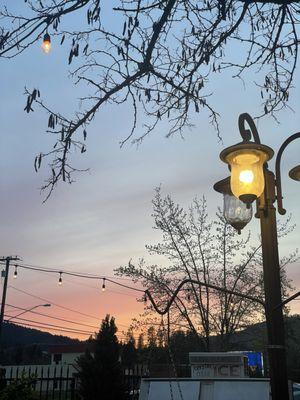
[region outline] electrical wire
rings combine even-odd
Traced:
[[[61,308],[74,313],[98,320],[100,316],[96,316],[84,313],[77,310],[71,309],[67,307],[63,306],[53,302],[54,301],[49,300],[33,294],[17,288],[13,286],[10,285],[9,288],[11,288],[17,291],[32,297],[46,302],[51,303],[51,305]]]
[[[44,329],[49,330],[62,332],[66,333],[81,334],[77,332],[72,330],[58,328],[48,327],[39,324],[35,324],[25,323],[25,322],[21,324],[14,323],[13,325],[24,327],[30,327]],[[85,333],[89,335],[92,333]]]
[[[13,325],[18,326],[26,328],[26,327],[30,327],[43,329],[57,331],[67,333],[71,333],[79,335],[84,334],[91,336],[96,332],[91,332],[81,331],[79,332],[75,330],[66,328],[55,328],[51,326],[49,327],[42,323],[36,322],[38,323],[31,323],[23,322],[19,321],[21,322],[14,322],[9,324]],[[122,340],[126,340],[128,336],[124,335],[119,335],[117,334],[118,339]],[[135,340],[139,338],[134,336]]]
[[[18,320],[27,322],[34,323],[48,327],[48,326],[53,327],[65,329],[69,329],[69,327],[65,327],[58,325],[42,322],[37,321],[20,317],[14,317],[10,315],[5,314],[5,317],[10,318],[14,318]],[[90,334],[93,332],[87,331],[82,331],[84,330],[70,328],[70,330],[74,331],[74,333],[83,334]],[[6,322],[8,322],[7,320]]]
[[[47,314],[31,310],[28,310],[24,308],[7,304],[7,306],[9,306],[15,309],[22,310],[26,311],[33,314],[46,317],[52,319],[73,324],[80,325],[86,327],[94,328],[95,329],[99,329],[99,326],[95,326],[83,323],[70,320],[58,317],[55,317],[49,314]]]
[[[43,298],[39,296],[33,294],[26,291],[22,290],[10,285],[9,287],[17,291],[27,295],[34,298],[44,301],[51,304],[52,305],[65,310],[81,315],[98,320],[99,320],[99,316],[97,317],[92,315],[86,314],[81,312],[58,304],[51,301],[51,300]],[[128,328],[128,326],[123,324],[117,324],[120,326],[126,328]],[[98,326],[97,330],[99,328]],[[56,319],[58,318],[57,316]]]

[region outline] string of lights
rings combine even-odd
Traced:
[[[51,273],[58,274],[58,285],[62,287],[63,281],[63,275],[66,275],[88,279],[98,280],[102,281],[102,289],[103,291],[107,290],[106,282],[109,282],[124,288],[146,294],[147,290],[139,289],[135,287],[118,282],[115,280],[126,280],[132,282],[131,278],[126,278],[115,276],[97,275],[92,273],[85,272],[84,274],[76,271],[67,270],[59,268],[51,268],[24,263],[15,264],[15,270],[13,275],[15,279],[18,277],[18,268],[24,268],[22,269],[32,270],[44,273]],[[191,290],[189,287],[188,289],[184,289],[187,293],[187,299],[190,300],[190,294]],[[82,282],[78,282],[76,283],[85,286],[89,286]],[[201,288],[200,289],[204,294],[207,289]],[[90,286],[89,287],[97,289],[96,286]],[[119,294],[123,294],[125,293],[119,292],[114,292]],[[68,282],[72,282],[69,279]],[[111,293],[113,291],[110,289]]]
[[[139,293],[143,293],[143,299],[145,303],[149,299],[154,309],[161,315],[163,315],[168,312],[174,301],[177,295],[181,289],[184,284],[190,283],[199,285],[201,291],[201,286],[209,287],[212,289],[229,292],[232,294],[238,294],[235,292],[229,291],[218,287],[201,282],[196,281],[191,279],[187,279],[181,282],[163,309],[159,308],[148,289],[146,290],[131,286],[127,284],[118,282],[115,280],[102,275],[97,275],[93,274],[76,272],[65,270],[59,270],[56,268],[47,268],[43,267],[26,265],[20,263],[15,265],[14,278],[17,278],[18,274],[18,268],[21,268],[25,270],[40,271],[38,272],[47,273],[58,274],[58,285],[61,286],[63,285],[63,275],[74,277],[88,279],[98,280],[102,281],[102,291],[105,291],[106,289],[107,282],[111,283],[120,287],[128,289]],[[186,290],[187,296],[187,301],[190,302],[191,298],[190,289]],[[250,298],[248,295],[244,295],[241,297]],[[252,301],[254,299],[251,297]]]
[[[77,285],[83,286],[94,290],[99,291],[99,287],[92,285],[90,285],[81,281],[64,278],[64,282],[65,281],[72,284]],[[136,295],[124,292],[118,291],[109,288],[108,287],[107,292],[111,293],[118,294],[134,298],[136,299]]]
[[[58,285],[62,287],[63,281],[63,275],[83,278],[88,279],[98,280],[102,281],[102,291],[106,291],[106,282],[109,282],[113,284],[136,292],[143,293],[143,298],[145,302],[149,299],[153,307],[159,314],[163,315],[167,312],[174,302],[177,295],[184,285],[188,283],[191,283],[199,286],[201,291],[201,286],[205,286],[211,289],[223,292],[227,292],[231,294],[246,298],[253,301],[253,300],[263,305],[265,304],[259,299],[254,298],[251,296],[222,288],[214,285],[201,282],[191,279],[186,279],[180,282],[177,288],[166,305],[163,310],[159,309],[158,305],[157,305],[148,289],[141,289],[122,283],[118,282],[113,279],[106,277],[102,275],[96,275],[85,273],[73,272],[71,271],[54,269],[42,267],[32,266],[21,264],[16,264],[15,267],[14,277],[17,278],[17,268],[22,268],[26,270],[32,270],[41,272],[58,274]],[[187,301],[190,302],[191,298],[189,287],[186,291],[187,293]]]
[[[64,268],[65,267],[45,267],[45,266],[29,264],[29,263],[20,262],[16,264],[15,265],[15,269],[23,267],[23,268],[27,267],[27,269],[31,268],[33,271],[33,269],[38,270],[42,272],[56,272],[58,273],[62,271],[62,272],[72,274],[79,274],[78,271],[69,270]],[[117,280],[132,281],[130,278],[115,276],[104,276],[108,278]],[[99,276],[93,273],[89,272],[85,272],[84,275],[89,276],[96,278],[99,278]],[[5,264],[5,260],[0,260],[0,264]]]
[[[118,282],[114,279],[112,279],[106,276],[100,275],[96,275],[88,273],[82,273],[65,270],[51,269],[49,268],[32,266],[21,264],[15,264],[14,276],[15,280],[18,276],[18,269],[21,268],[21,269],[37,271],[47,273],[51,273],[58,274],[58,285],[62,287],[63,281],[63,275],[70,276],[87,279],[97,280],[102,281],[102,291],[105,291],[106,287],[106,282],[109,282],[115,285],[131,290],[145,294],[145,290],[141,289],[122,283]]]

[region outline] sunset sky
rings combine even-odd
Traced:
[[[48,172],[47,167],[36,175],[33,165],[35,155],[41,151],[47,151],[54,143],[52,138],[46,134],[47,115],[34,106],[35,112],[28,115],[23,110],[25,104],[24,87],[40,89],[42,97],[56,110],[71,116],[78,105],[77,99],[85,92],[84,87],[74,87],[68,76],[68,45],[62,46],[53,38],[53,49],[49,55],[42,54],[39,42],[15,59],[0,61],[1,74],[0,87],[0,165],[1,211],[0,256],[19,255],[25,264],[111,276],[115,268],[147,255],[145,244],[154,243],[160,239],[159,233],[152,229],[151,202],[155,187],[161,185],[164,194],[169,194],[185,207],[197,196],[206,195],[210,215],[214,217],[217,207],[222,205],[222,199],[213,189],[213,184],[227,175],[226,167],[218,158],[222,149],[240,140],[237,127],[238,114],[248,112],[254,116],[260,112],[259,93],[250,83],[245,88],[240,81],[231,79],[230,74],[217,76],[212,85],[214,96],[211,100],[220,115],[220,124],[223,143],[219,141],[215,129],[209,124],[206,113],[194,117],[194,128],[185,130],[183,138],[176,136],[167,139],[168,125],[164,124],[138,147],[128,144],[121,149],[118,143],[128,135],[132,121],[131,108],[127,105],[118,106],[109,105],[96,115],[88,130],[87,152],[73,160],[79,168],[90,168],[89,172],[77,175],[73,185],[60,184],[47,202],[43,204],[44,194],[39,191]],[[63,277],[63,287],[58,286],[58,275],[19,269],[17,279],[13,279],[14,268],[11,268],[7,300],[8,304],[26,308],[44,303],[39,297],[53,304],[51,308],[37,310],[41,312],[97,327],[106,314],[114,315],[120,330],[126,330],[132,318],[138,316],[143,308],[132,291],[108,284],[106,293],[101,292],[101,283],[74,277]],[[282,176],[285,205],[296,226],[294,231],[280,242],[280,254],[285,255],[299,246],[300,230],[300,185],[288,178],[287,172],[299,162],[300,140],[289,147],[283,157]],[[258,127],[263,143],[277,149],[287,136],[300,130],[300,91],[292,90],[290,104],[294,110],[284,109],[278,115],[280,124],[270,117],[259,121]],[[300,284],[300,261],[288,267],[288,273],[298,291]],[[24,318],[73,327],[69,324],[27,314]],[[244,231],[250,230],[255,238],[258,234],[259,222],[254,218]],[[97,329],[76,326],[87,333],[70,336],[84,338]],[[300,313],[300,301],[294,301],[291,307],[292,313]],[[80,314],[58,307],[59,304],[87,315]],[[17,312],[7,306],[6,314],[12,315]],[[299,84],[299,70],[295,85]]]

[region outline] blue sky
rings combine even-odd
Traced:
[[[16,59],[0,61],[1,74],[0,89],[1,104],[0,113],[0,148],[1,190],[0,207],[1,211],[0,256],[19,254],[26,263],[47,266],[61,266],[67,269],[111,275],[114,268],[126,264],[131,257],[137,258],[146,254],[144,245],[159,239],[151,221],[151,202],[154,187],[161,185],[164,193],[168,193],[183,205],[188,205],[195,196],[206,195],[209,211],[213,217],[217,207],[222,205],[222,197],[213,191],[213,184],[227,175],[227,168],[219,159],[219,153],[225,147],[240,141],[237,126],[238,114],[248,112],[253,116],[258,114],[260,100],[251,83],[244,87],[240,81],[231,79],[230,74],[216,77],[211,86],[215,93],[212,101],[220,115],[220,124],[223,143],[219,142],[215,129],[208,123],[206,114],[200,114],[194,117],[195,128],[184,131],[184,139],[178,136],[167,139],[168,127],[165,123],[138,147],[128,144],[120,150],[119,141],[127,136],[132,122],[131,108],[126,104],[119,107],[108,105],[96,115],[88,130],[87,153],[74,159],[79,167],[91,169],[88,173],[79,174],[73,185],[60,185],[47,202],[42,204],[43,196],[39,190],[47,173],[47,168],[36,175],[33,168],[34,155],[50,148],[53,139],[45,133],[48,117],[35,107],[36,111],[28,116],[23,110],[25,105],[24,86],[39,88],[47,103],[64,113],[71,114],[77,106],[77,99],[83,92],[83,88],[74,88],[68,77],[67,55],[68,47],[60,47],[53,38],[53,49],[50,55],[42,54],[40,44],[36,44]],[[94,289],[79,286],[74,283],[65,284],[63,290],[57,287],[57,278],[24,271],[15,286],[66,304],[70,307],[84,309],[88,306],[100,319],[107,313],[114,314],[124,325],[142,309],[134,297],[107,293],[105,298]],[[297,225],[294,231],[280,243],[281,256],[299,246],[300,228],[300,185],[288,179],[287,171],[299,162],[300,140],[286,151],[282,162],[283,171],[282,176],[285,206]],[[258,126],[262,142],[277,150],[287,136],[300,130],[299,90],[294,89],[291,95],[291,102],[294,112],[286,109],[279,113],[280,125],[270,117],[259,121]],[[8,300],[14,304],[33,305],[35,301],[9,289]],[[290,275],[299,289],[300,280],[300,262],[289,267]],[[249,226],[254,235],[258,234],[258,221],[254,219]],[[292,305],[292,312],[300,312],[300,300]],[[296,89],[299,82],[299,73],[295,83]],[[249,81],[253,81],[254,75],[249,74]],[[232,48],[235,57],[238,49]]]

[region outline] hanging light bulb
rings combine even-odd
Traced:
[[[51,41],[50,36],[47,31],[47,33],[44,36],[42,45],[42,49],[44,53],[48,54],[51,50]]]
[[[17,265],[15,265],[15,269],[13,277],[15,278],[13,279],[16,279],[18,274],[17,271]]]
[[[105,282],[105,278],[103,278],[102,289],[103,293],[106,289]]]
[[[234,196],[249,206],[255,200],[260,197],[264,190],[265,185],[264,172],[264,166],[267,161],[271,159],[274,153],[272,149],[265,145],[249,142],[242,142],[223,150],[220,155],[221,160],[229,165],[231,170],[230,185],[231,191]]]
[[[58,285],[61,286],[62,284],[62,272],[58,273],[60,274],[58,282]]]

